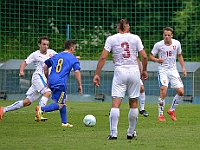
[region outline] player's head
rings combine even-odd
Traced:
[[[173,29],[171,27],[167,27],[163,29],[163,37],[165,42],[170,42],[173,37]]]
[[[48,37],[44,36],[40,38],[39,37],[38,44],[39,48],[40,46],[40,52],[42,53],[46,53],[46,52],[49,47],[49,41]]]
[[[72,40],[66,40],[64,46],[65,51],[69,51],[70,53],[74,54],[76,46],[76,42]]]
[[[126,33],[130,31],[130,27],[128,21],[125,19],[121,19],[118,24],[117,28],[119,32],[121,32]]]

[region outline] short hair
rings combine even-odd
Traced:
[[[41,44],[42,40],[46,40],[49,41],[49,38],[46,36],[44,36],[40,38],[39,37],[38,44]]]
[[[169,27],[167,27],[163,29],[163,34],[165,30],[167,31],[171,31],[173,35],[173,28]]]
[[[73,48],[75,44],[76,46],[76,42],[72,40],[66,40],[64,44],[64,49],[65,49],[69,50],[72,46]]]
[[[126,27],[127,23],[128,24],[130,23],[125,19],[121,19],[118,24],[118,28],[122,31],[124,31]]]

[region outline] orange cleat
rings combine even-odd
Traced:
[[[170,118],[174,121],[177,121],[176,114],[175,116],[175,111],[171,111],[170,109],[166,112],[172,117]]]
[[[158,121],[165,122],[166,121],[164,115],[160,115],[158,118]]]
[[[36,121],[39,122],[41,121],[41,116],[42,112],[40,106],[36,106]]]
[[[3,111],[4,107],[0,107],[0,119],[1,121],[4,113],[4,109]]]

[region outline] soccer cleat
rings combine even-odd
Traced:
[[[166,112],[172,117],[170,118],[174,121],[177,121],[176,114],[175,116],[175,111],[171,111],[170,109]]]
[[[47,121],[49,119],[42,116],[41,117],[41,121]],[[37,117],[35,117],[35,121],[37,121]]]
[[[4,107],[0,107],[0,119],[1,121],[4,113],[4,109],[3,111]]]
[[[158,121],[165,122],[166,121],[164,115],[160,115],[158,118]]]
[[[40,106],[36,106],[36,117],[37,121],[36,119],[37,122],[41,121],[41,117],[42,113]]]
[[[150,116],[149,115],[145,110],[141,110],[140,113],[141,114],[146,117]]]
[[[117,137],[115,136],[108,135],[107,140],[117,140]]]
[[[132,139],[137,137],[137,134],[135,130],[133,133],[133,134],[128,133],[127,135],[127,139],[131,140]]]
[[[64,127],[73,127],[73,125],[68,123],[64,124],[63,122],[61,126]]]

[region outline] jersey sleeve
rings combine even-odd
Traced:
[[[140,51],[144,49],[144,47],[141,40],[139,36],[137,36],[138,40],[137,39],[138,43],[137,41],[137,47],[138,51]]]
[[[154,57],[157,53],[158,54],[159,47],[157,43],[156,43],[151,51],[151,52],[153,55]]]
[[[48,67],[49,69],[52,65],[51,62],[51,58],[50,58],[46,60],[45,63]]]
[[[73,67],[73,69],[74,71],[82,69],[80,68],[80,64],[78,60],[77,63],[76,61]]]
[[[105,44],[104,49],[110,52],[112,47],[111,44],[112,43],[111,40],[111,36],[107,38]]]
[[[29,64],[35,61],[36,56],[35,53],[31,53],[25,60],[26,64]]]
[[[180,42],[178,42],[177,53],[177,54],[181,54],[182,52],[181,46]]]

